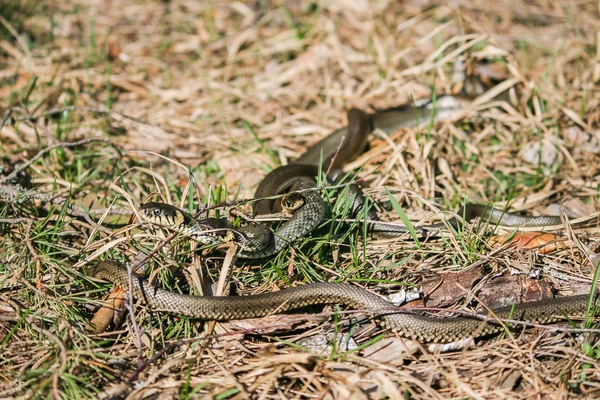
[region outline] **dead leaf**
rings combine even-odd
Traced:
[[[272,355],[268,353],[265,357],[263,352],[261,355],[260,362],[265,362],[271,365],[290,364],[309,364],[314,362],[315,357],[307,353],[301,352],[292,352],[294,353]]]
[[[513,390],[517,388],[522,378],[522,372],[517,370],[512,370],[507,375],[503,376],[502,377],[501,381],[500,386],[501,387],[507,390]]]
[[[31,76],[26,70],[17,70],[8,75],[1,74],[0,77],[6,82],[10,82],[10,85],[3,86],[0,90],[0,96],[4,97],[8,97],[10,93],[16,92],[20,90],[29,84]],[[2,48],[1,44],[0,48]]]
[[[396,366],[403,364],[405,358],[417,352],[420,348],[418,342],[396,337],[387,337],[372,344],[363,349],[363,357],[370,360]]]
[[[551,140],[544,138],[541,141],[537,140],[529,143],[524,146],[519,153],[519,157],[524,161],[530,164],[535,165],[541,164],[545,166],[557,166],[562,164],[563,156]]]
[[[564,210],[569,218],[573,219],[590,215],[596,212],[595,208],[592,204],[588,204],[584,203],[581,199],[577,198],[570,198],[559,204],[557,203],[549,204],[544,210],[544,214],[549,215],[561,215],[562,211]]]
[[[507,80],[509,77],[506,67],[503,63],[491,64],[475,63],[475,72],[480,75],[482,81],[486,82],[499,82]]]
[[[410,309],[421,308],[425,307],[425,303],[422,297],[417,299],[412,300],[408,300],[407,302],[403,304],[398,306],[398,308],[403,309]]]
[[[335,347],[338,352],[345,352],[357,349],[358,348],[358,344],[349,333],[333,333],[323,333],[314,335],[300,339],[297,344],[308,350],[313,354],[326,355],[331,354],[334,350],[332,343],[335,342]]]
[[[584,131],[581,127],[574,125],[565,129],[564,134],[567,140],[574,148],[578,149],[595,154],[598,154],[600,151],[600,130],[592,131]]]
[[[542,254],[546,254],[566,247],[564,241],[560,240],[558,236],[550,233],[532,232],[516,232],[492,237],[490,242],[500,246],[506,246],[518,249],[534,249],[538,251]]]
[[[422,291],[427,299],[427,307],[445,307],[451,305],[464,298],[466,294],[464,290],[472,287],[475,282],[480,279],[483,273],[483,266],[476,268],[471,268],[455,273],[446,273],[425,281],[422,284]]]
[[[508,306],[525,302],[542,300],[549,298],[553,298],[552,289],[549,283],[545,281],[530,278],[524,274],[518,275],[504,275],[493,279],[480,289],[478,296],[479,300],[487,306],[492,308]]]
[[[114,61],[118,59],[122,52],[121,46],[119,44],[117,40],[114,36],[110,36],[107,41],[107,56],[110,61]]]

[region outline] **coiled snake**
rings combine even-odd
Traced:
[[[489,335],[502,331],[506,327],[497,319],[509,319],[541,324],[547,324],[568,318],[584,316],[587,312],[589,296],[584,295],[545,300],[493,309],[489,318],[454,317],[442,319],[421,315],[406,311],[395,312],[391,303],[359,286],[343,283],[315,283],[259,295],[235,297],[199,297],[180,294],[150,285],[144,277],[133,275],[130,286],[127,268],[114,261],[103,261],[87,270],[88,275],[115,283],[154,309],[204,320],[227,320],[259,317],[312,305],[339,304],[376,313],[383,326],[403,337],[428,342],[444,343]],[[226,221],[212,218],[198,221],[178,208],[153,202],[142,206],[141,211],[145,219],[177,231],[208,244],[233,239],[243,247],[239,256],[245,258],[262,258],[276,253],[289,244],[313,230],[323,219],[323,203],[317,191],[303,191],[302,196],[304,204],[294,212],[294,216],[269,237],[263,225],[253,225],[235,231]],[[353,108],[348,114],[349,127],[340,129],[313,147],[294,164],[274,169],[260,184],[255,197],[262,198],[315,187],[318,159],[337,167],[364,148],[367,134],[376,126],[388,132],[410,125],[414,118],[407,118],[405,111],[387,111],[369,116]],[[527,218],[478,205],[469,205],[466,210],[467,218],[477,214],[503,225],[516,226],[540,226],[561,224],[558,217]],[[272,212],[272,200],[259,200],[255,206],[255,214]],[[342,137],[346,137],[346,145],[338,146]],[[394,115],[400,122],[393,125]],[[598,300],[595,294],[593,302]]]

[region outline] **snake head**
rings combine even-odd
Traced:
[[[165,203],[149,202],[141,206],[139,210],[144,220],[156,224],[169,227],[180,225],[186,218],[186,213],[176,207]]]
[[[288,194],[281,199],[281,204],[282,210],[288,213],[292,214],[304,205],[306,201],[304,196],[300,193],[296,192],[293,192]]]

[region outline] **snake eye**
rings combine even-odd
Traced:
[[[152,214],[157,217],[161,215],[161,210],[157,208],[155,208],[152,210]]]

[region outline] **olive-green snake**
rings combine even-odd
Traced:
[[[586,315],[589,296],[584,295],[545,300],[495,309],[485,321],[480,318],[456,317],[441,319],[421,315],[406,311],[392,312],[393,304],[359,286],[342,283],[316,283],[254,296],[230,297],[201,297],[184,295],[151,286],[145,278],[133,274],[130,287],[127,268],[115,262],[104,261],[87,271],[90,275],[113,282],[154,309],[205,320],[226,320],[259,317],[316,304],[339,304],[373,312],[381,316],[382,325],[401,336],[422,341],[443,343],[493,334],[503,330],[505,326],[497,319],[509,319],[541,324],[551,323],[566,318]],[[254,208],[255,215],[273,212],[273,201],[263,198],[302,190],[303,205],[294,211],[293,218],[284,223],[270,236],[266,235],[264,226],[260,224],[234,229],[224,220],[212,218],[199,220],[173,206],[157,203],[147,203],[140,208],[145,220],[175,230],[205,243],[217,243],[233,239],[243,247],[239,256],[245,258],[262,258],[276,253],[286,246],[309,233],[322,221],[324,210],[323,202],[317,191],[305,190],[314,188],[319,160],[324,161],[320,168],[338,167],[364,148],[367,134],[376,127],[388,132],[414,124],[414,112],[409,119],[405,110],[392,110],[369,115],[353,108],[348,114],[349,126],[337,131],[310,149],[293,164],[275,169],[260,184],[255,195],[258,200]],[[560,224],[560,217],[527,218],[478,205],[468,205],[464,213],[466,218],[481,216],[499,224],[511,226],[543,226]],[[349,139],[339,147],[342,137]]]
[[[172,292],[149,284],[146,278],[133,274],[130,287],[127,267],[113,261],[102,261],[87,271],[88,275],[112,282],[130,293],[155,311],[162,311],[204,320],[230,320],[260,317],[312,305],[337,304],[349,306],[361,310],[367,310],[381,317],[379,320],[384,327],[404,337],[425,342],[446,343],[468,338],[482,337],[503,331],[504,325],[497,319],[507,319],[525,321],[530,323],[547,324],[570,318],[585,316],[589,296],[583,295],[544,300],[494,309],[487,319],[483,320],[477,318],[457,317],[440,319],[417,314],[409,311],[394,311],[393,304],[361,287],[344,283],[314,283],[259,295],[245,296],[193,296]],[[508,322],[507,327],[513,326]]]

